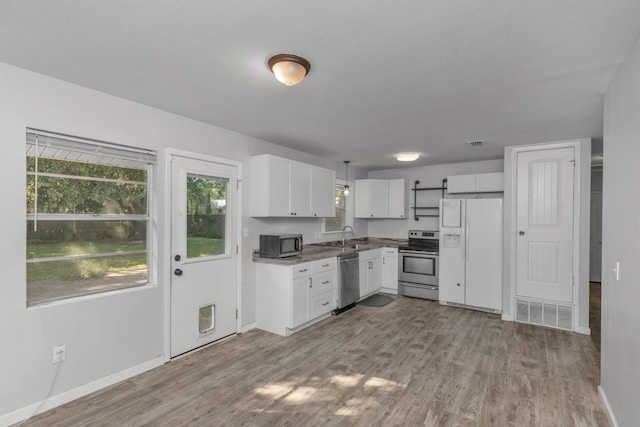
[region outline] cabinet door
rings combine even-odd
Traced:
[[[480,174],[476,175],[476,191],[481,192],[504,192],[504,173],[499,172],[497,173],[488,173]]]
[[[369,261],[368,286],[368,292],[370,293],[379,291],[381,288],[381,267],[382,261],[380,257],[378,257]]]
[[[374,179],[376,180],[370,180],[372,183],[372,211],[370,217],[377,218],[385,218],[389,216],[389,180]]]
[[[311,196],[311,205],[312,215],[319,217],[335,217],[335,172],[327,169],[317,168],[312,168],[311,173],[311,181],[312,185]]]
[[[405,179],[394,179],[389,181],[389,192],[388,190],[389,197],[388,210],[389,208],[388,216],[391,218],[406,218],[406,206],[405,202],[406,190],[406,183]]]
[[[384,288],[393,290],[397,291],[398,287],[398,258],[397,253],[393,255],[389,254],[384,254],[382,259],[381,276],[381,286]]]
[[[365,295],[369,293],[368,288],[368,283],[369,261],[359,261],[359,273],[360,295],[361,299]]]
[[[458,193],[471,193],[476,191],[476,174],[471,174],[469,175],[465,175],[447,176],[447,192],[451,194]]]
[[[311,168],[309,165],[293,162],[290,165],[290,186],[291,190],[290,199],[291,213],[296,216],[312,216],[311,209]]]
[[[293,280],[292,293],[292,304],[291,308],[292,318],[291,327],[296,327],[304,323],[308,320],[309,312],[308,314],[309,304],[308,305],[309,297],[309,293],[310,277],[301,277]]]
[[[372,199],[373,195],[372,190],[372,180],[367,179],[363,180],[355,180],[355,207],[354,216],[357,218],[368,218],[372,216]]]

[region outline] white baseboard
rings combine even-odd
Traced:
[[[240,333],[245,333],[253,329],[257,328],[257,323],[255,322],[251,323],[250,323],[241,327]]]
[[[28,418],[89,394],[150,370],[165,364],[164,355],[141,364],[75,388],[47,398],[43,401],[38,402],[6,414],[0,415],[0,427],[5,427],[24,420]]]
[[[591,329],[588,327],[578,327],[576,331],[578,333],[587,335],[591,335]]]
[[[605,406],[608,415],[611,422],[614,427],[619,427],[619,425],[614,415],[611,407],[604,391],[601,385],[599,385],[598,388],[598,393],[601,399]]]
[[[509,314],[505,314],[503,313],[501,317],[503,321],[514,321],[513,316]]]
[[[380,292],[394,295],[398,295],[398,291],[397,288],[388,288],[382,287],[380,290]]]

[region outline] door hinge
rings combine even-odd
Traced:
[[[239,190],[239,187],[241,180],[237,180],[236,183],[236,190]]]
[[[575,164],[576,164],[575,160],[570,160],[569,162],[571,163],[574,168],[575,168]]]
[[[238,318],[238,311],[236,308],[235,312],[235,316],[237,320]]]
[[[239,252],[239,248],[237,243],[236,245],[236,254],[240,253]]]

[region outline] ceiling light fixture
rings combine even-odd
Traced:
[[[348,166],[350,162],[349,160],[346,160],[344,161],[345,165],[345,183],[343,192],[346,197],[349,193],[348,177]]]
[[[420,156],[420,154],[418,153],[411,152],[408,152],[404,153],[400,153],[396,155],[396,159],[399,161],[404,162],[409,162],[417,160]]]
[[[309,72],[311,67],[309,61],[301,57],[291,54],[279,54],[269,58],[268,65],[278,81],[288,86],[292,86],[301,82]]]

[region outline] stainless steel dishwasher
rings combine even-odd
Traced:
[[[338,256],[338,302],[337,309],[332,313],[338,314],[353,307],[360,296],[359,281],[359,256],[357,252],[342,254]]]

